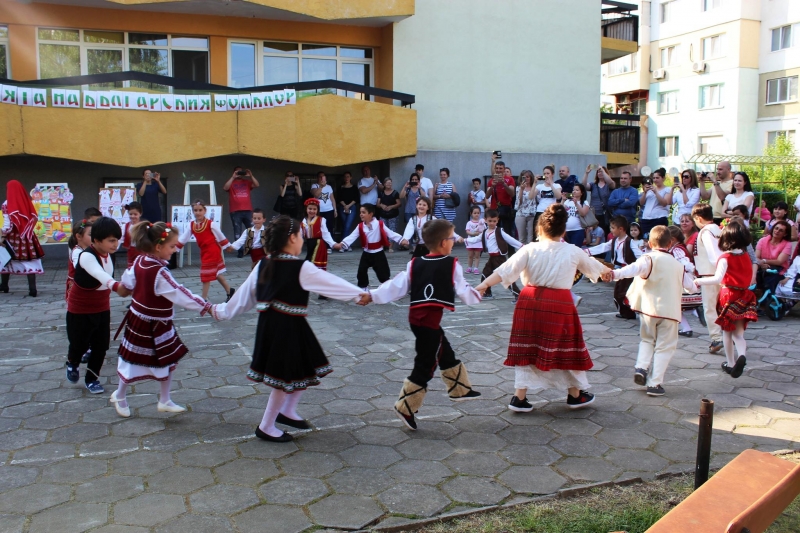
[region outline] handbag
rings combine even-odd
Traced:
[[[282,208],[283,201],[283,197],[279,195],[277,198],[273,207],[273,211],[280,213]]]
[[[459,206],[461,201],[460,200],[460,195],[455,192],[450,192],[450,197],[445,199],[445,207],[450,208],[455,208]]]
[[[579,218],[582,228],[586,228],[598,225],[599,223],[594,213],[594,209],[590,207],[590,208],[586,215],[580,215]]]

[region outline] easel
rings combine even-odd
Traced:
[[[213,181],[186,181],[184,191],[184,205],[191,205],[192,202],[190,188],[193,186],[209,186],[209,193],[210,205],[217,205],[215,189],[215,185]],[[187,252],[187,263],[190,267],[192,265],[190,241],[180,250],[178,260],[178,267],[183,269],[184,259],[184,252]]]

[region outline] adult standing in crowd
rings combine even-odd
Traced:
[[[10,275],[26,275],[29,288],[29,294],[32,298],[37,296],[36,275],[44,274],[41,259],[45,254],[34,231],[36,225],[38,221],[38,215],[29,194],[18,180],[10,180],[6,187],[6,200],[2,205],[3,219],[2,234],[5,241],[5,251],[11,255],[11,260],[0,266],[0,292],[9,293]]]
[[[772,215],[766,219],[767,221],[765,228],[766,232],[770,232],[776,223],[782,220],[787,222],[791,228],[791,240],[794,241],[798,240],[798,228],[796,223],[788,218],[788,203],[781,201],[777,201],[773,208]]]
[[[586,230],[581,223],[580,217],[588,215],[590,208],[589,203],[585,201],[586,195],[586,189],[582,184],[576,183],[573,189],[571,198],[562,201],[562,205],[567,209],[568,217],[566,227],[565,241],[574,245],[580,248],[584,245],[586,238]]]
[[[562,166],[559,170],[559,179],[554,182],[560,186],[563,193],[568,196],[571,195],[575,185],[579,183],[577,176],[570,174],[570,168],[567,166]]]
[[[393,183],[391,178],[386,178],[383,183],[383,189],[379,192],[376,212],[381,220],[383,220],[386,227],[397,233],[398,220],[400,212],[401,200],[398,192],[393,189]],[[394,252],[391,243],[387,252]]]
[[[706,183],[712,181],[709,173],[705,173],[700,183],[701,187],[701,198],[709,202],[712,208],[713,220],[715,224],[719,225],[724,217],[723,203],[727,195],[731,193],[733,186],[733,177],[731,171],[731,165],[729,161],[723,161],[717,164],[716,174],[716,178],[713,182],[713,187],[709,189],[706,188]]]
[[[319,202],[319,215],[325,219],[326,223],[326,227],[330,230],[334,230],[337,214],[335,207],[336,205],[333,189],[327,182],[327,178],[325,172],[319,171],[317,174],[317,183],[313,184],[311,188],[311,193]]]
[[[723,218],[730,218],[739,214],[734,212],[734,208],[740,205],[744,205],[747,209],[748,216],[744,219],[749,221],[755,199],[749,177],[745,172],[741,171],[734,174],[732,190],[725,198],[722,210]]]
[[[673,203],[675,207],[673,211],[672,217],[674,225],[680,225],[682,216],[687,214],[691,221],[691,214],[693,206],[699,202],[700,198],[700,190],[698,186],[696,172],[692,169],[688,169],[681,172],[680,179],[676,178],[673,188]]]
[[[377,176],[371,176],[371,170],[369,166],[365,165],[362,168],[362,177],[359,182],[360,200],[360,205],[369,204],[376,205],[378,198],[378,191],[383,188]]]
[[[452,199],[452,194],[457,192],[455,184],[449,181],[450,175],[449,169],[447,167],[440,169],[440,182],[436,185],[432,200],[434,200],[434,214],[436,218],[445,219],[452,223],[454,222],[456,215],[456,209],[455,205],[447,200]]]
[[[359,193],[358,189],[352,182],[352,174],[347,170],[343,175],[343,184],[338,187],[336,198],[338,199],[339,219],[342,226],[342,235],[346,236],[351,233],[357,216],[359,211]]]
[[[780,220],[775,223],[770,232],[759,240],[756,247],[756,254],[758,270],[757,275],[757,287],[765,291],[770,290],[774,295],[778,283],[783,279],[784,272],[788,269],[792,252],[792,245],[790,240],[791,228],[788,222],[784,220]],[[771,273],[767,270],[774,270],[778,273]]]
[[[260,186],[259,184],[249,169],[244,169],[240,166],[236,166],[233,171],[232,175],[223,186],[223,189],[229,193],[229,206],[230,216],[233,227],[235,240],[238,240],[242,233],[252,226],[252,213],[251,190]],[[243,257],[244,248],[240,248],[237,255],[239,258]]]
[[[492,159],[491,172],[492,178],[487,191],[487,196],[490,196],[490,208],[498,211],[501,229],[511,236],[513,234],[514,222],[514,216],[513,205],[515,197],[515,188],[516,184],[512,176],[506,174],[506,167],[504,162],[499,159],[497,153],[492,153]]]
[[[415,173],[418,175],[419,179],[420,186],[425,196],[431,197],[432,193],[433,185],[432,181],[428,178],[424,176],[424,165],[420,164],[415,164]]]
[[[635,221],[639,197],[638,190],[631,186],[632,177],[631,173],[627,171],[623,171],[620,176],[619,181],[619,186],[611,192],[607,204],[611,212],[612,218],[618,216],[624,216],[629,223]]]
[[[159,200],[159,194],[167,195],[167,191],[161,180],[161,175],[157,172],[153,172],[149,169],[145,169],[142,174],[143,180],[136,188],[143,209],[142,216],[143,219],[153,223],[163,220],[162,211]]]
[[[529,170],[523,170],[520,174],[520,184],[517,188],[516,201],[515,207],[516,211],[515,223],[517,231],[517,237],[520,242],[524,244],[528,244],[534,240],[533,230],[536,211],[536,191],[533,184],[534,180],[533,173]]]
[[[426,193],[421,184],[420,176],[415,172],[410,177],[403,187],[399,194],[399,198],[405,201],[403,224],[404,228],[410,219],[416,214],[416,204],[418,199],[422,196],[426,196]]]
[[[593,182],[589,183],[588,178],[593,166],[589,165],[586,170],[582,182],[585,189],[590,195],[590,206],[593,210],[599,226],[604,229],[604,234],[608,234],[609,231],[610,219],[606,216],[609,211],[608,202],[610,196],[615,188],[615,184],[606,169],[601,166],[597,167],[595,178]]]
[[[536,212],[534,224],[538,223],[538,220],[548,207],[562,200],[562,190],[560,186],[554,182],[554,178],[555,170],[553,166],[548,165],[543,168],[543,181],[540,176],[539,182],[536,186]],[[538,230],[534,230],[539,234]]]
[[[662,168],[653,171],[652,184],[644,184],[642,193],[639,196],[639,201],[643,208],[640,220],[640,224],[643,237],[646,240],[649,233],[652,228],[659,225],[669,226],[668,222],[669,210],[672,203],[672,189],[665,185],[666,170]]]
[[[290,170],[285,175],[284,185],[279,186],[280,196],[276,206],[280,215],[286,215],[296,219],[298,215],[298,211],[299,207],[302,203],[302,191],[298,177],[294,175]]]

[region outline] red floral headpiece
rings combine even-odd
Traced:
[[[304,206],[309,206],[307,205],[313,204],[319,207],[320,203],[316,198],[309,198],[304,202]]]

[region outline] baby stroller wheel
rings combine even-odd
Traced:
[[[774,321],[778,321],[782,319],[784,315],[784,305],[780,302],[776,296],[772,295],[772,296],[769,300],[768,308],[766,313],[770,320]]]

